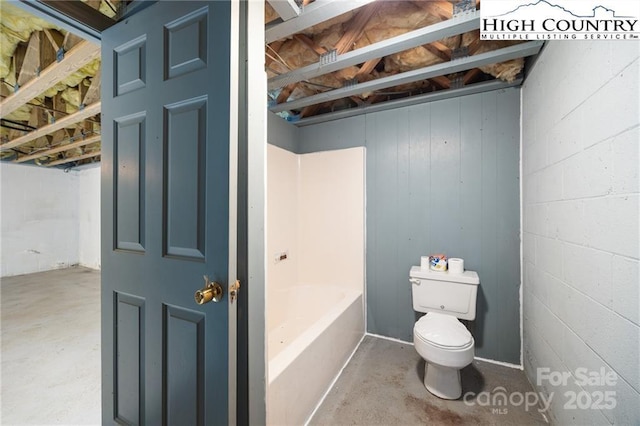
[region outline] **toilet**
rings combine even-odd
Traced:
[[[471,363],[474,357],[474,340],[471,334],[458,319],[475,320],[477,291],[479,283],[478,273],[471,271],[465,271],[459,274],[433,271],[414,265],[410,271],[410,279],[412,290],[413,310],[425,313],[414,325],[413,338],[416,351],[425,361],[424,384],[428,391],[442,399],[458,399],[462,394],[460,370]]]

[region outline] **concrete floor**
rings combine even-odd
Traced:
[[[0,282],[1,314],[1,385],[0,425],[75,425],[100,424],[100,272],[82,267],[4,278]],[[461,425],[542,425],[546,422],[535,406],[525,410],[524,405],[492,406],[486,394],[502,385],[506,394],[534,392],[522,371],[477,361],[463,370],[463,393],[474,392],[479,397],[454,401],[444,401],[430,394],[423,386],[424,363],[412,346],[367,336],[312,419],[309,425]]]
[[[524,396],[530,391],[529,398],[533,402],[533,390],[523,371],[484,362],[476,361],[462,371],[463,396],[469,391],[478,396],[468,395],[466,404],[463,399],[452,401],[442,400],[429,393],[423,385],[424,363],[412,345],[366,336],[349,363],[311,420],[308,425],[395,425],[538,425],[547,423],[536,406],[525,410],[525,404],[520,404],[518,393]],[[513,404],[501,405],[491,405],[492,397],[501,391],[512,398]]]
[[[1,329],[1,390],[0,423],[4,425],[44,425],[57,424],[72,425],[101,424],[100,349],[100,272],[83,268],[72,268],[13,277],[2,278],[0,283]]]

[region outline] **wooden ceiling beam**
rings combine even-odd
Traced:
[[[268,79],[268,89],[271,90],[298,81],[307,80],[352,66],[363,64],[367,61],[383,57],[429,43],[434,43],[435,46],[447,46],[437,41],[451,36],[465,33],[479,28],[480,24],[479,13],[474,13],[454,19],[441,22],[362,47],[337,56],[336,60],[327,64],[314,63]]]
[[[356,42],[363,34],[365,26],[373,16],[379,9],[381,5],[381,2],[374,2],[362,8],[357,14],[354,19],[351,20],[344,34],[336,44],[335,47],[337,54],[341,55],[351,50]]]
[[[442,60],[447,62],[451,60],[451,53],[450,49],[444,50],[439,49],[432,44],[434,43],[429,43],[431,44],[426,44],[421,47],[425,48],[428,51]]]
[[[429,81],[438,87],[442,89],[446,89],[450,88],[451,84],[451,82],[449,78],[445,76],[436,76],[431,78],[430,77]]]
[[[321,104],[314,104],[316,105],[311,105],[306,107],[302,110],[300,114],[300,118],[302,118],[311,116],[315,115],[320,108]]]
[[[359,106],[361,106],[365,104],[365,102],[359,97],[354,95],[349,97],[349,98]]]
[[[438,17],[444,20],[452,18],[453,14],[453,6],[451,2],[445,1],[434,1],[430,0],[424,1],[414,2],[422,7],[426,12],[430,14]]]
[[[98,69],[97,73],[92,77],[91,84],[88,89],[86,93],[82,99],[82,104],[89,105],[94,103],[100,100],[101,78],[101,69]]]
[[[101,151],[92,151],[94,152],[85,153],[81,155],[76,156],[53,161],[42,165],[48,167],[69,163],[74,161],[78,161],[84,159],[95,157],[101,155]]]
[[[17,138],[13,139],[5,144],[0,145],[0,150],[5,150],[14,148],[25,144],[42,136],[47,135],[56,131],[70,126],[100,113],[101,109],[101,102],[96,102],[74,113],[57,120],[53,123],[44,126]]]
[[[277,104],[281,103],[286,102],[289,97],[293,91],[297,87],[297,83],[293,83],[284,87],[280,92],[276,100]]]
[[[81,147],[101,140],[101,135],[95,135],[78,141],[56,146],[56,147],[45,150],[42,150],[38,152],[24,156],[19,157],[12,162],[20,163],[32,160],[38,158]]]
[[[275,61],[275,60],[272,54],[273,52],[277,53],[280,49],[284,43],[284,42],[285,41],[279,40],[267,45],[267,46],[265,51],[265,66],[268,67],[271,63]],[[266,53],[270,53],[268,56]]]
[[[61,38],[58,36],[59,37],[54,37],[53,33],[48,29],[44,28],[43,31],[50,43],[53,49],[57,52],[61,49],[62,44],[64,43],[64,39],[60,40],[56,40],[56,38]]]
[[[383,58],[378,58],[376,59],[372,59],[367,61],[361,66],[359,70],[356,74],[356,77],[369,74],[371,73],[382,59]]]
[[[76,35],[71,32],[67,32],[67,33],[64,37],[63,43],[63,47],[65,51],[68,51],[76,45],[82,42],[83,40],[82,38]]]
[[[475,68],[466,72],[463,78],[463,82],[465,86],[476,81],[479,76],[483,74],[483,73],[479,68]]]
[[[17,109],[73,73],[80,68],[100,56],[100,47],[90,42],[85,41],[75,46],[70,51],[66,53],[62,61],[53,63],[41,72],[39,77],[32,79],[13,94],[3,99],[0,103],[0,116],[5,117]]]
[[[487,65],[525,57],[537,54],[543,45],[543,41],[530,41],[475,55],[461,58],[454,61],[437,64],[369,81],[331,90],[269,107],[270,111],[275,112],[295,110],[314,104],[327,102],[346,97],[397,86],[435,77],[469,70]]]
[[[323,47],[316,44],[312,39],[307,36],[303,34],[297,34],[292,37],[301,44],[309,48],[313,51],[319,56],[323,54],[327,53],[327,50]]]
[[[17,77],[16,80],[19,86],[26,84],[30,80],[36,77],[40,68],[40,48],[41,40],[40,42],[41,33],[35,30],[30,37],[20,69],[16,68]]]
[[[438,52],[439,52],[439,56],[443,58],[448,61],[451,60],[451,54],[452,52],[450,48],[446,45],[441,42],[437,41],[433,42],[425,45],[424,46],[429,50],[431,48]],[[433,52],[431,49],[430,51]],[[437,53],[435,54],[438,55]]]
[[[478,50],[481,44],[480,35],[478,31],[478,35],[476,39],[470,43],[467,47],[468,54],[471,55],[475,54]]]

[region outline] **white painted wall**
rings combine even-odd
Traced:
[[[541,389],[548,394],[553,393],[551,416],[559,424],[638,424],[640,420],[640,366],[639,229],[639,75],[640,44],[636,42],[550,42],[544,49],[522,88],[523,230],[524,284],[523,289],[524,367],[532,383],[536,386],[539,368],[571,373],[566,386],[552,386],[548,380],[541,383]],[[581,395],[582,401],[602,401],[595,392],[611,391],[616,402],[614,409],[565,409],[567,391]],[[602,367],[619,375],[615,386],[580,386],[578,368],[597,371]]]
[[[68,267],[78,264],[95,269],[100,269],[100,164],[65,172],[59,169],[0,163],[0,191],[1,195],[0,218],[1,227],[0,260],[0,277],[18,275]]]
[[[0,163],[0,193],[1,231],[0,276],[10,276],[68,267],[79,262],[78,250],[79,232],[78,223],[78,194],[79,182],[78,175],[73,172],[66,173],[61,170],[4,163]]]
[[[95,269],[100,269],[101,264],[100,241],[100,168],[100,164],[96,164],[81,169],[77,172],[79,181],[78,204],[79,248],[78,246],[79,261],[80,265]]]

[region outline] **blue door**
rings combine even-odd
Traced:
[[[229,277],[229,153],[230,34],[231,6],[229,1],[194,2],[161,0],[109,29],[102,34],[102,305],[103,424],[224,425],[229,421],[229,314],[230,310]]]

